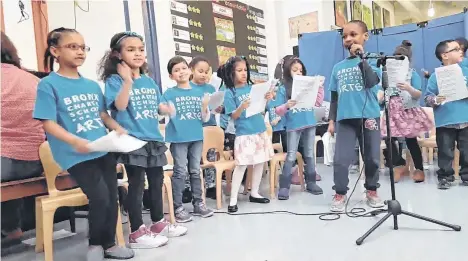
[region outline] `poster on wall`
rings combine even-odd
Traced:
[[[372,3],[373,14],[373,18],[374,28],[383,28],[382,19],[382,11],[380,5],[379,5],[375,2]]]
[[[362,5],[362,20],[367,26],[369,30],[373,29],[373,25],[372,14],[371,9],[367,6],[366,5]]]
[[[347,6],[347,1],[345,0],[338,0],[340,1],[335,0],[334,2],[335,18],[335,25],[339,27],[343,27],[348,21]]]
[[[290,39],[297,39],[299,34],[315,32],[318,32],[318,13],[319,12],[315,11],[310,13],[301,15],[300,16],[292,17],[288,19],[289,25],[289,29]]]
[[[264,12],[259,9],[237,1],[171,1],[171,13],[173,37],[175,46],[175,54],[183,57],[188,61],[197,56],[203,56],[208,59],[213,70],[216,71],[219,65],[224,64],[231,56],[240,55],[245,56],[250,64],[252,80],[255,82],[262,82],[267,80],[268,76],[267,57],[266,46]]]
[[[352,20],[362,20],[362,4],[360,0],[355,0],[357,1],[351,1],[351,14]]]
[[[382,8],[383,18],[383,23],[384,27],[388,27],[392,26],[391,23],[390,15],[390,11],[384,8]]]

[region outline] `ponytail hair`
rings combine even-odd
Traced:
[[[57,47],[59,44],[61,38],[64,33],[79,33],[74,29],[73,29],[61,27],[51,31],[47,36],[47,47],[45,51],[44,58],[44,67],[46,71],[54,71],[54,62],[56,58],[52,55],[51,50],[50,52],[51,47]]]
[[[402,55],[407,57],[410,62],[412,61],[412,44],[411,42],[407,40],[403,40],[401,45],[397,46],[394,52],[394,55]]]
[[[238,62],[244,61],[246,63],[247,71],[247,84],[253,84],[252,80],[251,79],[250,66],[245,56],[234,56],[230,58],[229,58],[225,64],[219,67],[217,72],[217,76],[222,79],[222,83],[224,82],[225,86],[230,89],[234,89],[235,85],[234,81],[235,73],[235,64]]]

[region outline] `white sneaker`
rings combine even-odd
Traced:
[[[144,225],[142,225],[138,230],[134,232],[129,235],[129,243],[131,248],[136,249],[144,249],[155,248],[163,246],[167,244],[169,239],[165,236],[153,233]]]
[[[150,228],[151,232],[154,234],[158,234],[170,238],[183,236],[187,233],[188,229],[185,227],[180,225],[174,224],[169,224],[171,223],[164,219],[160,221],[153,224]]]

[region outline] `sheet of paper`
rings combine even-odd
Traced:
[[[222,105],[223,105],[225,92],[223,91],[219,91],[212,94],[211,94],[209,103],[209,107],[211,110],[215,110],[216,109]]]
[[[386,63],[387,67],[388,85],[389,89],[389,93],[393,93],[398,92],[399,88],[397,87],[398,83],[404,83],[406,82],[409,71],[409,61],[406,57],[405,60],[400,60],[388,59]]]
[[[314,108],[316,101],[321,80],[324,80],[319,76],[310,77],[312,76],[306,76],[296,75],[293,79],[291,99],[296,101],[296,105],[292,108]]]
[[[218,77],[217,77],[216,73],[213,73],[213,74],[210,80],[209,84],[210,84],[217,90],[219,90],[220,86],[222,82],[222,79]]]
[[[250,105],[247,109],[246,112],[246,116],[247,118],[257,114],[265,111],[266,104],[267,100],[264,98],[267,92],[275,86],[272,86],[272,82],[268,81],[263,83],[253,85],[251,89],[250,96]]]
[[[462,72],[461,67],[457,64],[452,65],[440,67],[435,69],[436,77],[439,91],[439,95],[445,96],[446,98],[445,102],[455,101],[463,99],[468,98],[468,87]]]
[[[122,135],[118,135],[114,130],[106,135],[90,143],[88,146],[91,151],[112,152],[120,152],[127,153],[138,149],[144,146],[147,142],[143,141],[131,136],[126,134]]]

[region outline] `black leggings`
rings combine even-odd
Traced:
[[[137,231],[143,223],[142,212],[142,204],[145,182],[145,172],[148,182],[148,191],[150,212],[152,221],[155,222],[161,221],[164,217],[163,208],[162,189],[164,178],[164,173],[162,167],[145,168],[137,166],[127,166],[126,167],[129,183],[128,194],[125,202],[129,217],[131,228],[131,232]]]
[[[94,159],[79,163],[68,169],[69,174],[72,176],[89,200],[89,210],[88,214],[89,230],[89,245],[96,246],[102,246],[105,250],[115,245],[115,237],[117,220],[118,216],[117,189],[116,158],[109,153],[104,156]]]
[[[415,169],[423,171],[424,170],[423,165],[423,160],[421,150],[417,140],[417,138],[405,138],[406,143],[407,147],[410,152],[415,168]],[[392,139],[392,159],[393,165],[394,167],[405,166],[407,162],[403,159],[401,154],[396,145],[396,139]],[[388,163],[388,152],[384,154],[386,160]],[[388,143],[387,138],[385,141],[388,149]]]

